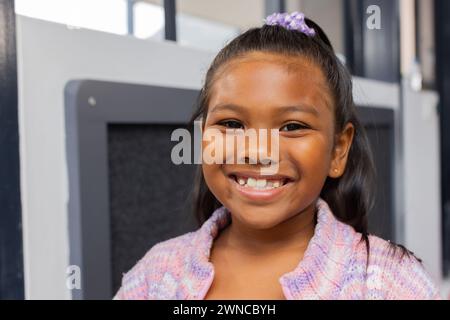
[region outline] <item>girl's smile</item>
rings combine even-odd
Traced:
[[[238,195],[247,199],[258,203],[274,201],[285,192],[289,192],[289,188],[295,183],[295,179],[289,176],[283,175],[262,175],[258,172],[244,171],[236,171],[228,174],[227,175],[232,186]]]

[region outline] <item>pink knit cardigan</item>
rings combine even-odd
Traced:
[[[438,291],[421,264],[413,257],[401,256],[399,251],[394,254],[388,242],[374,236],[370,236],[370,257],[368,266],[365,243],[361,241],[361,234],[355,232],[352,227],[338,221],[333,215],[327,203],[319,197],[316,204],[318,215],[314,234],[308,245],[303,258],[294,270],[280,277],[279,281],[286,299],[439,299]],[[231,213],[222,206],[197,230],[156,244],[147,253],[123,278],[121,288],[113,299],[204,299],[212,283],[214,276],[214,266],[209,260],[210,251],[214,240],[222,229],[231,222]]]

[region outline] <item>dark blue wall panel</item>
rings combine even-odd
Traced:
[[[22,241],[21,217],[19,150],[17,80],[15,24],[14,1],[6,0],[0,0],[0,123],[0,299],[22,299],[24,295]]]

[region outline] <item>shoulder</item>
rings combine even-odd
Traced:
[[[138,300],[149,299],[148,294],[150,290],[150,285],[158,282],[168,269],[175,269],[183,264],[183,258],[186,254],[186,248],[192,241],[195,232],[190,232],[185,234],[166,240],[155,245],[135,264],[133,268],[123,275],[121,287],[114,297],[115,300]]]
[[[387,241],[375,236],[369,236],[370,251],[368,264],[366,274],[366,299],[403,300],[421,299],[426,300],[439,298],[439,293],[431,278],[420,261],[411,253],[406,252],[400,247]],[[358,246],[359,247],[358,254],[367,258],[365,247],[365,243],[361,242]]]

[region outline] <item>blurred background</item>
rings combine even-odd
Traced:
[[[62,0],[0,0],[0,299],[110,299],[119,287],[121,278],[153,244],[198,228],[189,209],[195,165],[174,165],[169,158],[175,142],[171,138],[172,131],[186,126],[209,65],[216,54],[229,40],[249,28],[262,26],[264,17],[274,12],[302,11],[321,26],[329,36],[338,55],[354,75],[354,95],[360,117],[369,135],[378,173],[377,202],[369,217],[370,232],[404,245],[420,257],[446,299],[450,296],[450,2],[445,0]]]

